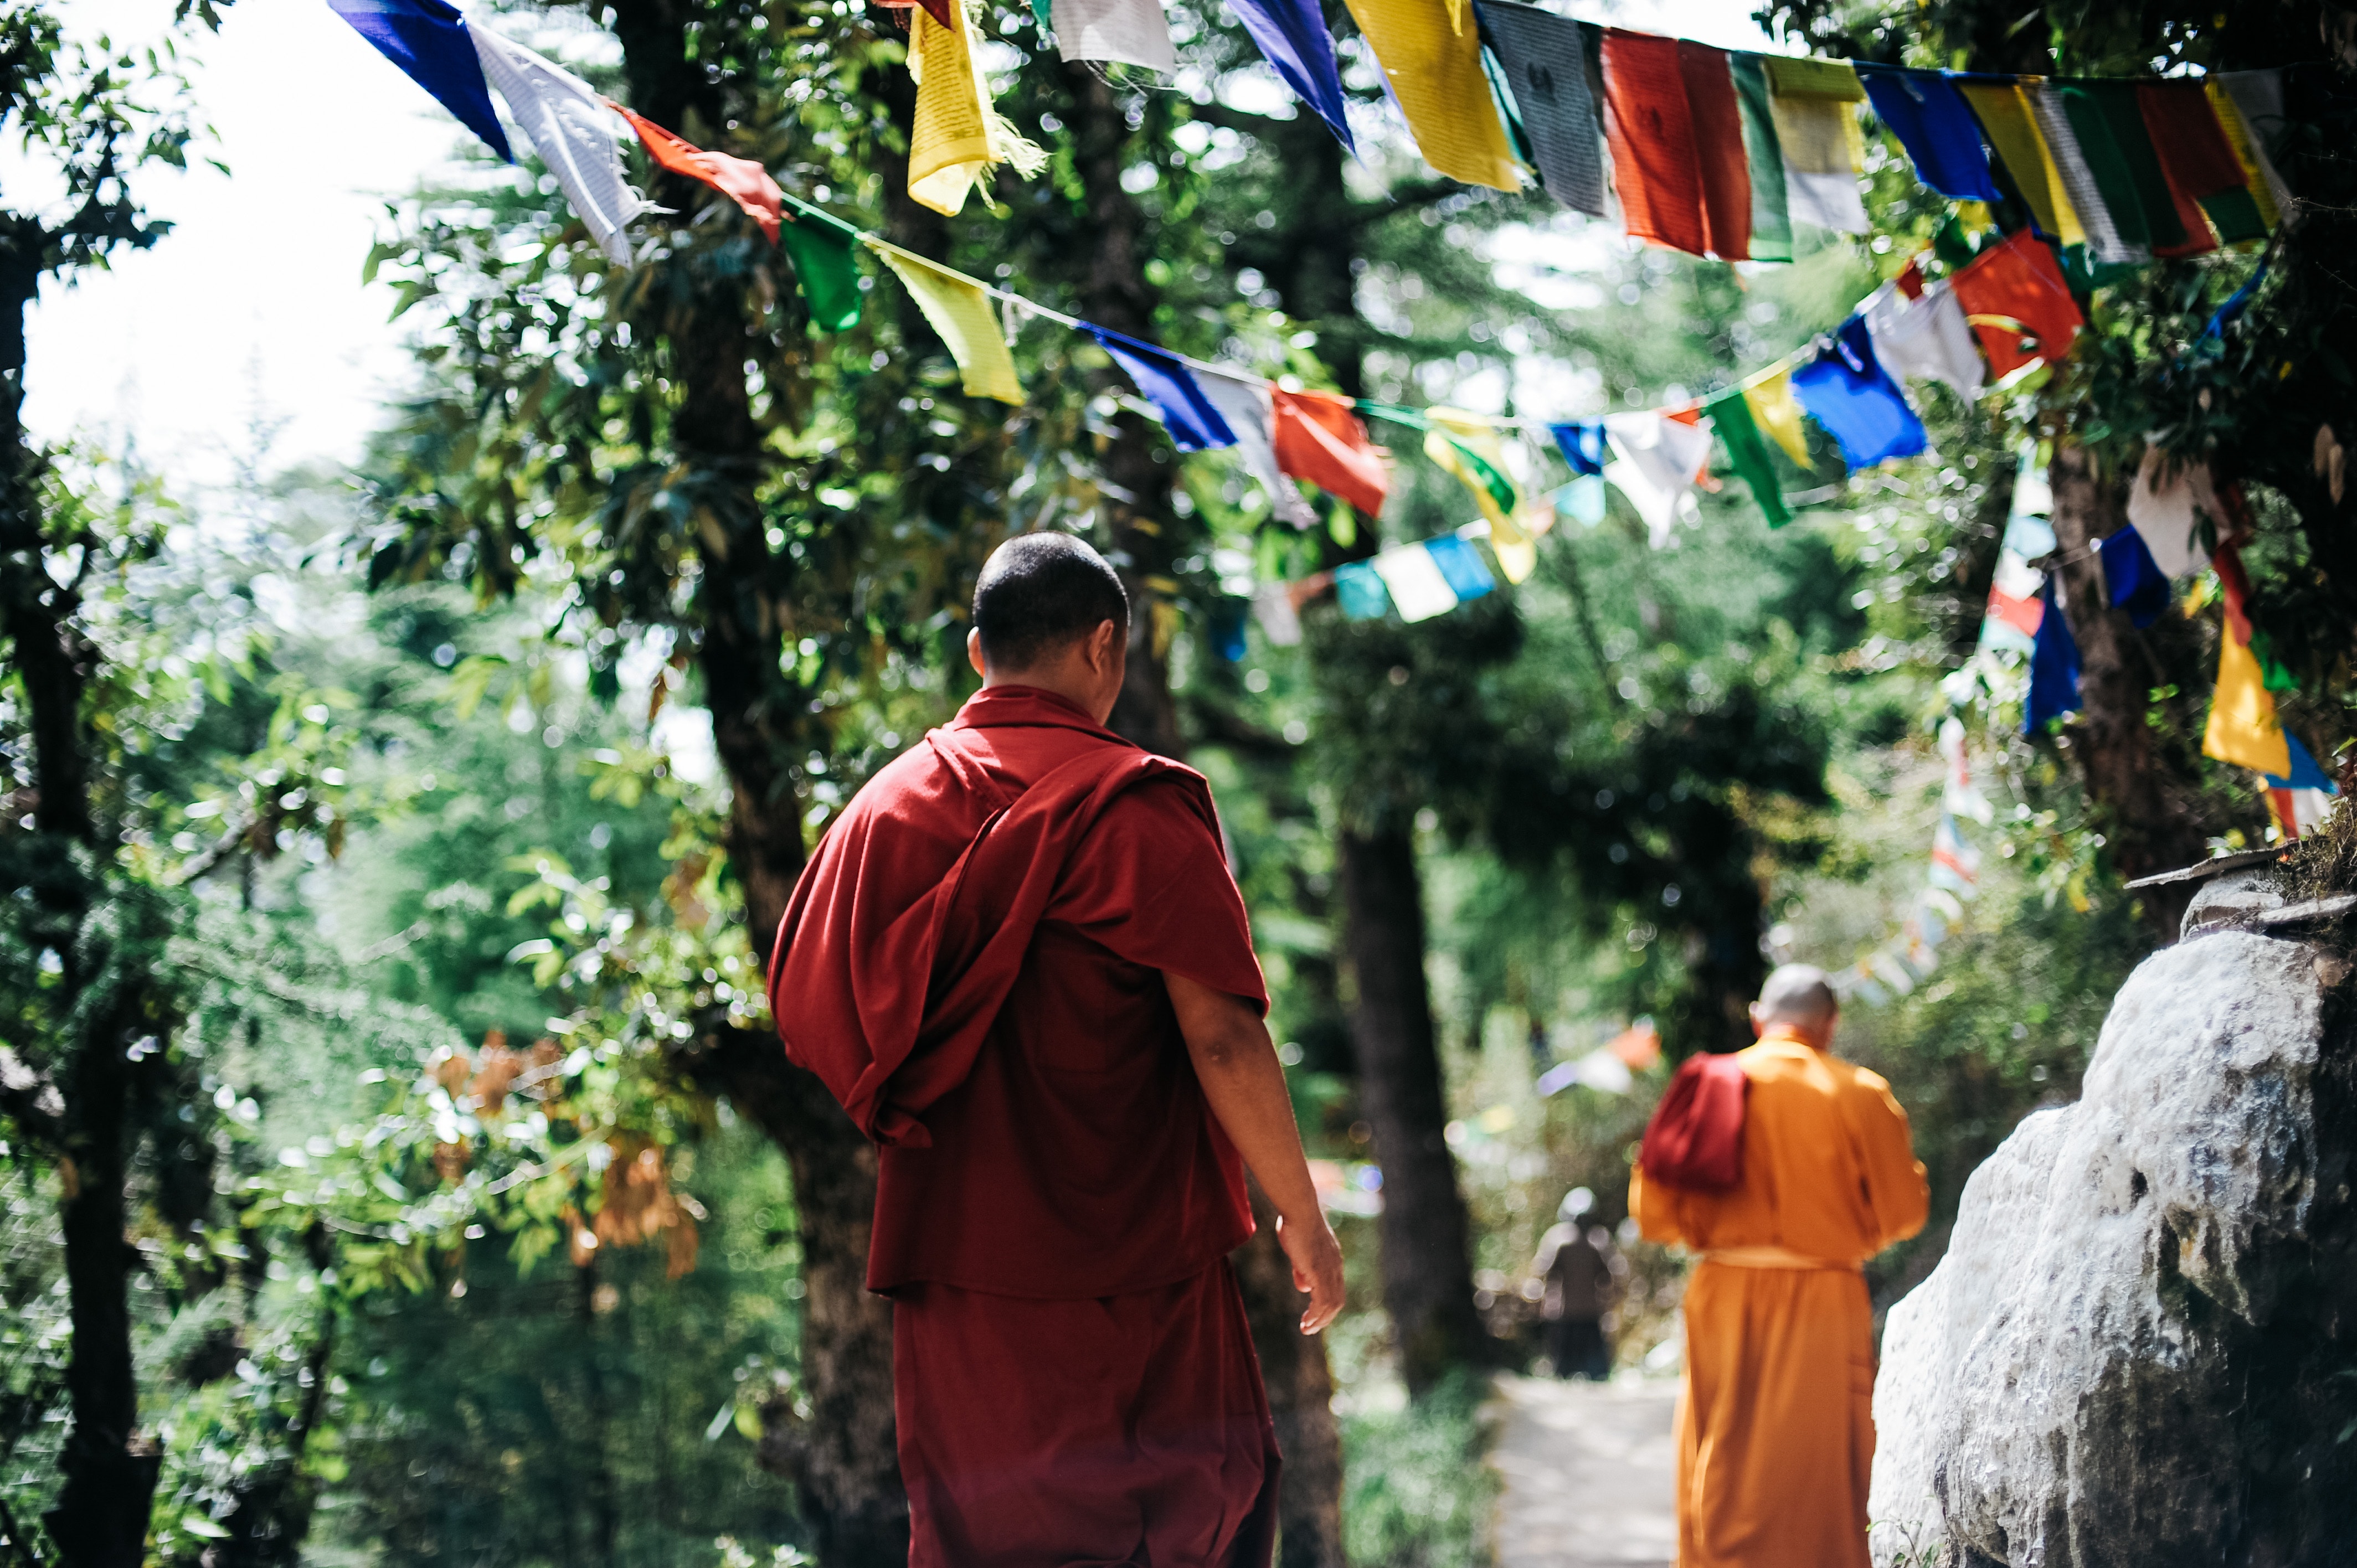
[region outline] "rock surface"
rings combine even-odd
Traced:
[[[2152,957],[2120,991],[2089,1067],[2081,1101],[2032,1114],[1969,1180],[1947,1257],[1888,1317],[1875,1403],[1878,1444],[1870,1498],[1876,1561],[1979,1568],[2092,1568],[2346,1562],[2351,1534],[2341,1502],[2357,1484],[2357,1444],[2336,1441],[2357,1410],[2352,1257],[2350,1054],[2344,1005],[2327,988],[2347,965],[2309,944],[2217,929]],[[2272,895],[2237,888],[2216,904],[2246,907]]]

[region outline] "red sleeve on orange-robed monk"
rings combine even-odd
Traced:
[[[1045,918],[1066,925],[1130,962],[1185,977],[1248,1000],[1264,1015],[1268,1005],[1264,977],[1253,949],[1248,915],[1225,858],[1207,791],[1192,781],[1152,781],[1125,791],[1079,844]]]

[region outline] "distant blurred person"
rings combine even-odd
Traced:
[[[1758,1043],[1735,1056],[1743,1078],[1738,1180],[1724,1192],[1674,1187],[1633,1173],[1629,1202],[1648,1240],[1688,1246],[1702,1254],[1684,1294],[1685,1373],[1677,1418],[1678,1568],[1868,1568],[1867,1495],[1874,1445],[1871,1403],[1875,1363],[1863,1261],[1921,1229],[1929,1208],[1924,1167],[1912,1157],[1908,1119],[1881,1078],[1831,1056],[1838,1004],[1823,971],[1798,963],[1775,970],[1750,1011]]]
[[[1530,1272],[1542,1283],[1541,1316],[1546,1326],[1547,1353],[1557,1379],[1585,1376],[1594,1381],[1610,1376],[1613,1351],[1603,1322],[1624,1293],[1628,1266],[1603,1227],[1587,1222],[1596,1202],[1592,1191],[1585,1187],[1571,1189],[1558,1208],[1559,1222],[1543,1236]]]

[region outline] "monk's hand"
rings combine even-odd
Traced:
[[[1295,1286],[1311,1297],[1299,1323],[1303,1334],[1318,1334],[1336,1318],[1344,1305],[1345,1291],[1342,1253],[1338,1240],[1320,1212],[1298,1223],[1280,1214],[1277,1222],[1277,1239],[1292,1265]]]

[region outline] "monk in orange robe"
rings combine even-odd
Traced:
[[[1230,1254],[1253,1230],[1245,1169],[1267,1193],[1306,1304],[1302,1331],[1322,1330],[1343,1305],[1341,1253],[1320,1211],[1265,1015],[1267,997],[1205,779],[1103,728],[1123,683],[1130,610],[1117,575],[1086,543],[1046,532],[1013,539],[986,562],[975,592],[969,654],[985,684],[954,718],[877,773],[831,826],[791,900],[771,959],[770,1005],[791,1059],[818,1073],[881,1153],[867,1285],[893,1300],[896,1437],[910,1506],[910,1568],[1267,1568],[1280,1455]]]
[[[1700,1251],[1684,1299],[1685,1372],[1677,1421],[1678,1568],[1868,1568],[1867,1498],[1874,1447],[1871,1405],[1875,1364],[1863,1261],[1921,1229],[1929,1208],[1924,1167],[1912,1157],[1908,1120],[1881,1078],[1830,1055],[1838,1004],[1822,970],[1790,964],[1772,972],[1751,1013],[1758,1043],[1738,1054],[1746,1081],[1739,1183],[1724,1193],[1690,1192],[1632,1175],[1630,1205],[1647,1239]]]

